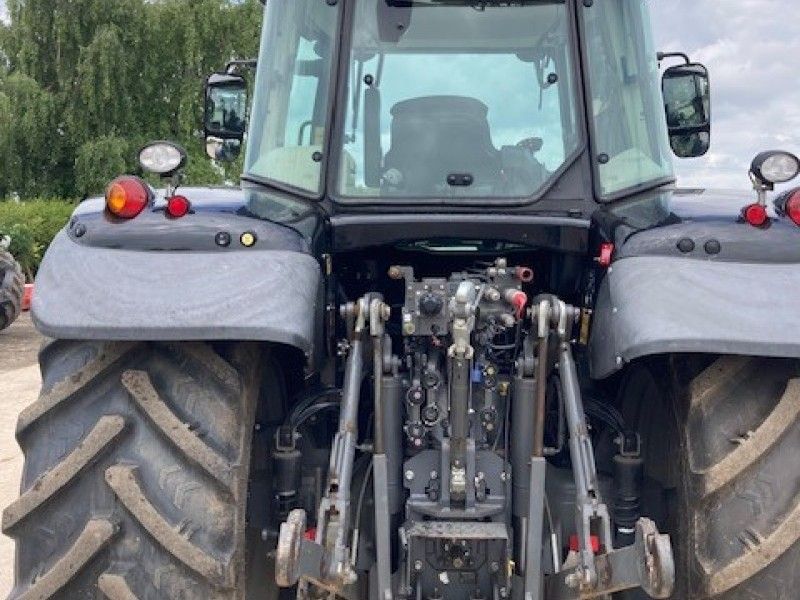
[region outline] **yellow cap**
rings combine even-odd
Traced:
[[[240,241],[243,246],[248,248],[254,246],[256,243],[257,239],[255,234],[250,232],[246,232],[240,237]]]

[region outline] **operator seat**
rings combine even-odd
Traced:
[[[390,185],[403,191],[405,195],[433,195],[449,190],[448,175],[470,175],[473,183],[459,190],[466,195],[480,195],[482,190],[487,194],[499,180],[502,168],[500,152],[493,146],[488,118],[488,106],[474,98],[455,96],[430,96],[406,100],[395,104],[391,110],[391,146],[384,159],[384,173]]]

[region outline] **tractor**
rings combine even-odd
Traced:
[[[25,280],[20,266],[9,251],[11,240],[10,236],[0,234],[0,331],[6,329],[19,317],[22,307]]]
[[[16,434],[26,457],[20,496],[3,514],[2,531],[16,540],[15,586],[9,598],[181,599],[558,600],[658,598],[732,600],[796,598],[800,555],[800,310],[800,190],[773,194],[800,173],[798,157],[780,150],[758,153],[751,166],[752,193],[677,188],[672,159],[702,156],[712,143],[709,71],[682,53],[656,51],[645,0],[266,0],[259,56],[233,61],[205,81],[204,130],[209,157],[218,162],[244,157],[239,187],[191,187],[182,175],[187,153],[172,141],[154,141],[139,151],[138,163],[160,186],[128,174],[111,181],[104,197],[83,202],[48,250],[38,275],[32,319],[49,341],[41,350],[42,396],[20,414]]]

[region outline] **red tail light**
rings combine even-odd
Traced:
[[[756,203],[746,207],[743,211],[743,217],[747,223],[755,227],[762,227],[767,223],[768,217],[766,207],[760,204]]]
[[[150,199],[150,193],[146,184],[135,176],[122,176],[111,182],[106,191],[106,205],[109,212],[121,218],[130,219],[139,215],[147,205]]]
[[[784,210],[786,215],[797,225],[800,226],[800,188],[791,194],[786,202]]]
[[[191,208],[191,202],[184,196],[177,195],[168,199],[166,210],[168,215],[174,218],[179,218],[188,214]]]

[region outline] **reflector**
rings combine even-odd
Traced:
[[[191,202],[184,196],[177,195],[168,199],[166,210],[168,215],[174,218],[179,218],[188,214],[191,208]]]
[[[744,209],[743,214],[744,219],[751,225],[757,227],[761,227],[767,222],[768,218],[766,208],[760,204],[756,203],[748,206]]]

